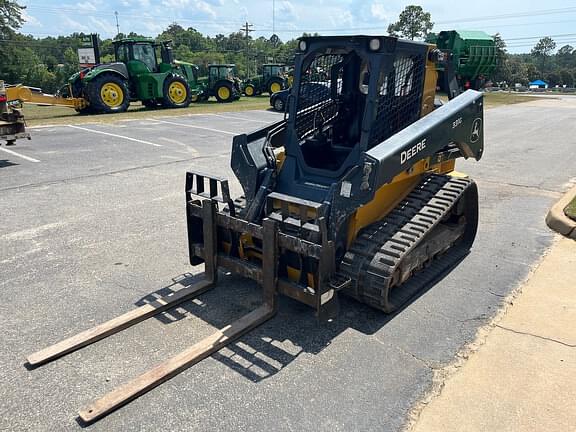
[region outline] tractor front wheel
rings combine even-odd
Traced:
[[[256,91],[254,86],[250,84],[246,85],[244,92],[247,97],[251,97],[255,95]]]
[[[108,113],[125,112],[128,108],[130,101],[128,89],[126,82],[120,76],[109,74],[103,74],[96,77],[87,84],[86,91],[90,105],[90,111],[98,113]]]
[[[216,86],[215,91],[215,96],[218,102],[230,102],[234,99],[233,85],[230,83],[223,83]]]
[[[163,88],[163,96],[162,103],[164,107],[171,108],[183,108],[189,106],[191,99],[191,92],[188,83],[182,78],[178,76],[171,76],[166,79]]]
[[[280,91],[284,89],[283,80],[279,78],[273,78],[269,83],[268,88],[268,92],[271,96],[274,92],[275,93]]]

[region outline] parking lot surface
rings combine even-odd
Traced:
[[[217,288],[184,305],[30,372],[23,365],[28,354],[188,284],[203,270],[188,265],[183,178],[188,167],[234,179],[228,164],[232,137],[282,118],[269,111],[154,118],[106,124],[33,128],[33,139],[0,151],[0,286],[3,296],[0,311],[2,325],[0,359],[0,430],[21,431],[81,430],[75,419],[79,408],[180,351],[252,309],[260,302],[257,285],[238,277],[223,275]],[[278,315],[237,342],[86,429],[97,431],[147,431],[296,430],[301,431],[400,430],[411,407],[431,388],[435,371],[450,363],[458,352],[475,337],[477,329],[492,318],[508,295],[524,280],[555,237],[543,222],[548,209],[576,176],[574,111],[539,102],[489,109],[485,114],[485,154],[483,160],[458,162],[458,169],[472,175],[480,187],[480,227],[472,253],[452,272],[396,316],[388,317],[354,301],[343,299],[339,320],[318,325],[311,309],[288,299],[282,299]],[[233,195],[241,194],[237,181],[231,181]]]

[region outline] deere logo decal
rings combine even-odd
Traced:
[[[480,118],[476,118],[473,123],[472,126],[471,131],[470,142],[473,143],[477,142],[479,140],[481,133],[481,129],[482,119]]]
[[[401,164],[403,164],[407,161],[413,157],[418,153],[426,148],[426,137],[419,142],[411,147],[407,150],[401,152],[400,156],[401,162]]]

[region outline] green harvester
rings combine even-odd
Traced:
[[[453,70],[461,90],[473,89],[477,90],[482,88],[486,83],[494,72],[497,66],[497,53],[494,38],[483,31],[474,31],[452,30],[450,31],[442,31],[438,33],[432,33],[427,37],[426,42],[436,44],[440,50],[448,52],[451,57],[449,65]],[[443,68],[442,67],[439,72],[442,76]],[[442,77],[440,77],[439,82],[443,82]]]

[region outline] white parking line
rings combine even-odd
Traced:
[[[271,124],[271,122],[269,121],[259,120],[242,117],[233,116],[229,116],[218,114],[212,114],[212,116],[215,116],[228,119],[233,119],[242,121],[246,121],[262,123]]]
[[[41,161],[31,157],[23,155],[14,151],[7,149],[3,147],[0,147],[0,151],[3,151],[14,156],[16,156],[31,162],[38,163]]]
[[[102,131],[95,130],[78,126],[74,125],[68,125],[68,127],[95,133],[97,134],[101,134],[132,141],[157,147],[163,147],[162,145],[130,137],[115,134]]]
[[[221,133],[234,136],[239,134],[238,133],[221,130],[215,129],[199,126],[179,123],[162,120],[158,119],[153,119],[155,120],[162,123],[170,124],[185,127],[201,129],[219,133]]]

